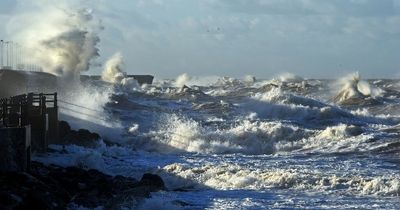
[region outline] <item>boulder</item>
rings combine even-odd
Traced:
[[[62,138],[63,138],[68,135],[68,133],[72,132],[71,131],[71,128],[69,124],[67,123],[69,122],[63,121],[59,121],[59,137]]]
[[[98,143],[98,140],[101,138],[99,134],[90,131],[86,129],[72,130],[68,122],[64,121],[60,121],[59,124],[59,130],[60,144],[73,144],[81,146],[90,147],[96,147]]]
[[[154,174],[146,173],[142,176],[142,177],[139,183],[140,185],[148,187],[150,190],[151,191],[156,191],[165,190],[166,188],[164,182],[160,176]]]
[[[62,209],[83,207],[88,208],[95,208],[102,205],[105,209],[120,209],[126,205],[131,208],[133,204],[137,204],[142,199],[149,197],[151,192],[157,191],[165,189],[164,182],[159,176],[151,174],[145,174],[139,182],[133,178],[121,176],[111,176],[96,170],[86,170],[75,167],[70,167],[46,166],[37,162],[32,162],[32,169],[30,174],[21,172],[6,172],[0,173],[0,209]]]

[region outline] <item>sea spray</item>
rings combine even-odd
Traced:
[[[106,62],[105,67],[102,73],[102,80],[111,83],[121,83],[122,79],[126,78],[126,74],[123,69],[124,69],[124,63],[122,55],[120,52],[116,53]]]
[[[183,87],[184,85],[188,85],[187,84],[192,78],[191,76],[186,73],[179,75],[175,80],[175,86],[178,87]]]
[[[103,81],[111,83],[115,85],[118,85],[126,90],[131,91],[134,89],[138,89],[140,87],[138,82],[133,78],[131,78],[127,77],[127,73],[125,71],[125,66],[122,54],[118,52],[119,53],[116,53],[106,62],[105,67],[102,73],[102,79]]]
[[[292,73],[286,72],[287,73],[282,73],[282,74],[278,76],[279,81],[284,82],[302,82],[304,79],[301,77]]]
[[[82,84],[76,83],[74,88],[69,88],[68,91],[64,91],[60,92],[59,101],[60,119],[68,121],[73,129],[88,129],[99,134],[106,139],[110,141],[119,141],[123,138],[121,136],[123,133],[123,127],[118,117],[113,117],[106,108],[107,104],[110,102],[110,98],[114,92],[114,88],[110,86],[106,86],[102,87],[91,84]]]
[[[155,150],[160,152],[169,153],[191,152],[217,154],[235,153],[252,154],[272,154],[275,150],[275,143],[279,141],[294,141],[299,140],[311,134],[307,131],[301,130],[296,127],[281,123],[263,122],[252,122],[245,120],[233,127],[225,129],[214,129],[202,126],[198,121],[173,114],[171,115],[163,115],[156,130],[146,134],[151,140],[146,139],[147,143],[141,148],[151,151]]]
[[[15,34],[16,40],[24,46],[23,57],[26,57],[28,63],[32,63],[38,66],[44,71],[69,79],[78,80],[81,72],[88,71],[91,63],[99,55],[97,46],[100,40],[98,34],[102,27],[100,23],[94,17],[91,9],[73,9],[67,6],[62,9],[55,6],[46,6],[34,3],[35,9],[26,14],[14,16],[11,21],[11,26],[10,33]]]
[[[257,81],[255,76],[251,75],[245,75],[243,79],[243,82],[249,85],[251,85],[255,83]]]
[[[347,103],[345,102],[351,99],[357,99],[359,100],[364,99],[370,97],[370,98],[374,98],[381,95],[383,92],[383,90],[379,88],[375,87],[367,82],[362,80],[360,74],[357,72],[348,75],[338,80],[337,84],[342,88],[340,90],[331,100],[336,103]]]

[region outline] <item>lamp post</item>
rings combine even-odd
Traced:
[[[12,68],[10,69],[14,69],[14,42],[11,41],[10,44],[10,65],[8,65]]]
[[[9,65],[9,42],[7,41],[5,42],[3,43],[5,43],[6,53],[6,67],[10,66]]]
[[[0,69],[4,68],[3,67],[3,47],[4,41],[2,40],[0,40]]]
[[[15,59],[15,68],[16,70],[20,70],[20,63],[19,58],[20,60],[20,56],[19,52],[20,52],[19,48],[19,44],[16,42],[15,41],[15,46],[14,51],[15,57],[14,61]]]

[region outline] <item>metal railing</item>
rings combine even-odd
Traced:
[[[27,94],[19,95],[0,99],[0,122],[0,126],[5,127],[11,127],[24,126],[30,124],[29,117],[35,115],[45,115],[48,108],[57,108],[57,93],[48,94],[38,93],[29,93]]]

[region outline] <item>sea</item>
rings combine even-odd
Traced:
[[[35,155],[32,159],[48,164],[96,169],[108,174],[128,176],[139,179],[143,173],[152,173],[161,176],[168,190],[150,194],[151,198],[138,202],[128,199],[121,205],[121,209],[342,209],[400,209],[400,80],[388,79],[362,79],[359,74],[354,73],[339,79],[306,79],[290,74],[283,75],[272,79],[257,79],[251,76],[239,78],[211,76],[195,77],[184,75],[176,79],[156,79],[153,84],[140,86],[135,83],[112,84],[96,81],[78,85],[75,90],[60,95],[60,118],[69,122],[74,129],[84,128],[100,133],[103,138],[96,147],[49,145],[52,152],[47,155]]]

